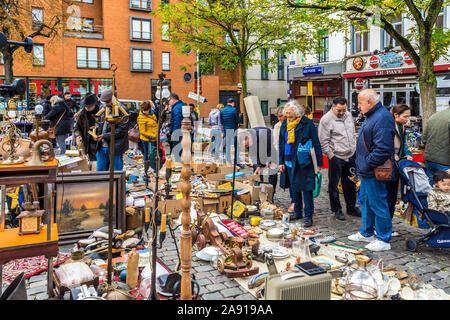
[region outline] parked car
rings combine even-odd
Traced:
[[[130,115],[129,118],[129,128],[132,128],[137,122],[137,118],[139,114],[139,106],[142,101],[134,100],[119,99],[119,103],[120,102],[127,108]]]

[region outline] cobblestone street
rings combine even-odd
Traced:
[[[393,228],[399,235],[392,238],[391,243],[392,250],[385,252],[367,252],[374,260],[383,259],[385,267],[395,266],[397,270],[405,270],[437,288],[443,289],[446,293],[450,294],[450,250],[422,246],[414,253],[407,250],[405,244],[406,238],[418,238],[424,231],[408,225],[395,216],[393,222]],[[240,286],[236,281],[221,274],[207,262],[199,260],[195,255],[196,249],[193,245],[192,272],[201,286],[200,293],[202,300],[256,300],[253,296]],[[347,216],[345,221],[336,220],[329,210],[327,187],[327,170],[323,170],[322,190],[319,197],[315,199],[314,228],[317,232],[334,235],[339,241],[350,242],[346,237],[350,234],[358,231],[361,226],[361,219],[353,216]],[[27,280],[27,292],[30,300],[40,300],[47,299],[46,286],[46,273],[42,273]],[[173,239],[168,235],[164,243],[164,248],[158,251],[158,256],[170,268],[174,270],[178,260]],[[278,188],[274,198],[275,205],[281,205],[286,208],[290,205],[289,192]],[[61,247],[61,252],[69,252],[72,246]],[[176,232],[178,247],[180,227]],[[346,213],[343,199],[340,200]]]

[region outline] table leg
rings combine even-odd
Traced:
[[[53,297],[53,257],[51,256],[46,258],[48,259],[48,275],[47,279],[48,285],[47,287],[49,299],[51,297]]]
[[[3,262],[0,262],[0,297],[3,292],[2,291],[3,286],[2,281],[2,272]]]

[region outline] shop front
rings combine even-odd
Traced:
[[[26,92],[24,96],[14,100],[17,110],[28,110],[33,109],[36,103],[48,95],[61,95],[65,92],[70,92],[73,98],[78,104],[87,92],[92,92],[96,94],[100,94],[104,90],[112,87],[112,79],[104,78],[66,78],[58,77],[54,78],[42,77],[16,77],[16,79],[24,79],[26,84]],[[0,110],[7,110],[6,101],[0,101]],[[0,78],[0,84],[3,84],[4,78]]]
[[[389,108],[398,103],[404,103],[410,106],[412,112],[412,116],[417,116],[422,114],[422,108],[420,100],[420,91],[418,81],[418,73],[412,61],[405,52],[389,52],[375,55],[353,57],[346,60],[346,70],[343,74],[346,95],[351,102],[352,111],[357,111],[357,95],[361,90],[369,88],[373,89],[379,94],[380,100],[385,107]],[[450,64],[446,61],[438,61],[435,65],[434,70],[437,78],[442,77],[442,73],[449,70]]]
[[[326,106],[331,104],[334,97],[342,95],[342,73],[343,63],[328,63],[314,66],[302,66],[291,68],[289,72],[290,84],[290,98],[294,98],[301,104],[309,107],[311,111],[310,118],[320,119]]]

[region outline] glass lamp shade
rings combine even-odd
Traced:
[[[170,95],[171,94],[169,90],[167,85],[165,85],[164,87],[163,85],[162,96],[164,98],[168,98]]]
[[[35,106],[36,115],[37,114],[39,115],[42,114],[43,110],[43,106],[39,104]]]
[[[157,90],[155,94],[155,96],[159,101],[161,98],[161,91],[159,86],[158,85]]]

